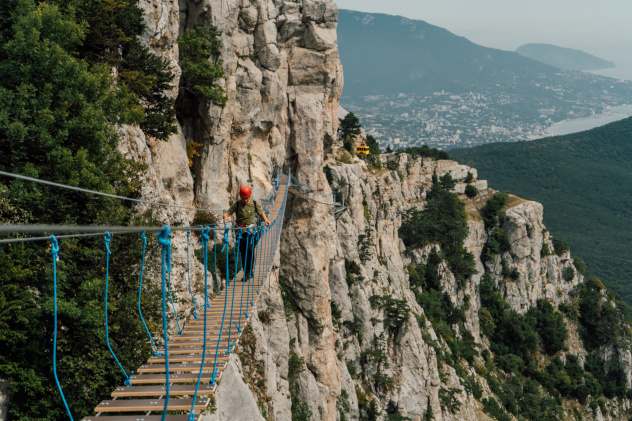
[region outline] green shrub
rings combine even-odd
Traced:
[[[351,164],[352,162],[351,156],[348,152],[344,152],[338,159],[338,161],[343,163],[346,164]]]
[[[358,242],[358,248],[360,260],[364,263],[371,259],[372,252],[375,245],[373,241],[371,224],[365,226],[364,234],[359,235]],[[368,213],[368,205],[365,209],[365,213]]]
[[[586,266],[585,261],[580,258],[576,257],[573,259],[573,263],[576,269],[579,274],[584,275],[586,271]]]
[[[450,191],[455,188],[456,182],[452,177],[450,173],[448,172],[438,179],[443,189]]]
[[[474,178],[472,173],[470,172],[468,172],[466,178],[464,180],[465,183],[470,183],[472,182]]]
[[[546,257],[551,255],[550,249],[548,244],[547,243],[543,243],[540,254],[542,258]]]
[[[333,173],[332,169],[327,165],[323,167],[323,173],[325,174],[327,181],[330,186],[333,185],[334,182]]]
[[[403,150],[397,151],[409,154],[412,158],[422,157],[426,157],[431,158],[437,160],[451,160],[450,156],[444,151],[439,150],[435,148],[430,148],[426,145],[420,147],[411,147]]]
[[[361,271],[360,267],[354,260],[350,260],[345,258],[345,262],[346,280],[349,287],[351,287],[355,281],[357,275],[360,275]]]
[[[508,193],[503,191],[495,194],[494,196],[487,201],[485,206],[481,210],[481,215],[486,227],[488,229],[497,225],[498,223],[498,216],[500,212],[503,207],[507,202],[508,198]]]
[[[390,160],[386,162],[386,168],[393,171],[397,171],[399,168],[399,164],[398,162],[393,160]]]
[[[539,334],[544,352],[550,356],[564,349],[564,344],[568,336],[568,332],[566,328],[562,314],[556,311],[550,303],[546,300],[540,299],[537,303],[536,307],[532,307],[527,311],[526,316],[530,323]]]
[[[460,389],[456,388],[452,388],[446,389],[441,387],[439,391],[439,398],[443,406],[444,406],[454,413],[459,412],[461,404],[457,398],[456,399],[456,394],[460,392]]]
[[[572,266],[566,266],[562,271],[562,275],[563,279],[567,282],[571,282],[574,279],[575,275],[575,271],[574,271]]]
[[[494,227],[489,235],[487,240],[483,248],[481,255],[481,261],[486,262],[492,261],[495,256],[509,251],[511,250],[511,246],[505,232],[502,228],[498,227]]]
[[[560,256],[564,253],[569,251],[570,249],[569,245],[567,243],[563,238],[559,237],[553,237],[551,238],[555,254],[559,256]]]
[[[356,153],[355,148],[355,142],[353,138],[349,136],[348,136],[344,138],[343,143],[343,148],[346,149],[351,156],[355,156]]]
[[[385,320],[384,318],[385,325],[396,332],[403,324],[409,318],[411,310],[406,301],[404,300],[395,299],[390,295],[384,296],[374,295],[369,298],[369,301],[373,307],[379,308],[385,311]]]
[[[465,193],[468,198],[473,198],[477,196],[479,192],[478,190],[474,185],[468,184],[465,189]]]

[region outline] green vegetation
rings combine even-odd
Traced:
[[[632,133],[632,117],[585,132],[527,142],[487,145],[471,149],[449,151],[460,162],[478,168],[479,178],[488,180],[492,186],[508,190],[521,197],[538,201],[544,205],[544,222],[551,231],[565,238],[575,252],[585,260],[587,276],[598,276],[608,284],[614,285],[627,303],[632,305],[632,295],[627,268],[632,266],[632,259],[628,250],[632,249],[632,231],[628,222],[632,216],[632,191],[624,187],[632,184],[632,174],[629,170],[629,163],[632,158],[632,145],[629,140]]]
[[[394,171],[397,171],[399,168],[399,164],[398,162],[393,160],[390,160],[386,162],[386,165],[387,169]]]
[[[172,78],[163,61],[149,53],[136,39],[143,30],[142,13],[135,0],[111,1],[64,0],[41,3],[30,0],[0,1],[0,169],[84,188],[125,196],[138,194],[143,166],[124,158],[116,149],[119,138],[113,127],[124,124],[138,124],[148,135],[165,140],[174,130],[173,106],[164,91]],[[50,246],[44,242],[2,245],[0,251],[0,377],[11,379],[12,398],[7,416],[17,420],[55,420],[67,417],[52,374],[53,298]],[[61,239],[58,266],[58,374],[74,417],[78,419],[93,412],[93,408],[125,379],[105,344],[104,315],[105,252],[103,238]],[[20,181],[5,180],[0,185],[0,223],[25,223],[71,225],[156,225],[149,215],[132,219],[132,210],[115,199],[96,197]],[[145,361],[151,352],[144,327],[137,313],[138,275],[135,269],[140,262],[143,244],[137,235],[114,235],[111,244],[108,321],[111,344],[123,366],[130,371]],[[158,291],[147,284],[143,293],[142,310],[151,329],[160,320]],[[148,255],[156,251],[156,241],[149,236]]]
[[[351,287],[357,278],[355,278],[360,276],[361,270],[360,266],[353,260],[349,260],[345,258],[345,262],[346,280],[349,287]]]
[[[405,300],[394,299],[391,295],[382,296],[374,295],[369,297],[369,301],[373,307],[381,309],[385,311],[385,316],[384,323],[387,328],[396,336],[396,335],[400,328],[408,319],[410,315],[410,309]]]
[[[375,245],[373,241],[372,231],[371,225],[367,224],[364,231],[364,234],[359,235],[358,239],[359,247],[358,249],[359,253],[360,260],[364,263],[370,260]],[[368,205],[366,210],[368,214]]]
[[[465,300],[464,305],[460,307],[454,305],[449,295],[442,289],[438,269],[442,262],[441,257],[434,249],[428,257],[427,264],[415,266],[411,264],[408,268],[409,272],[409,282],[418,303],[424,310],[425,315],[431,323],[436,333],[442,337],[448,345],[452,353],[451,355],[438,350],[437,354],[440,361],[444,359],[451,365],[458,363],[461,357],[473,364],[474,359],[478,354],[478,346],[474,341],[473,336],[464,328],[465,312],[469,305],[469,296]],[[459,326],[461,337],[457,338],[455,326]]]
[[[407,248],[418,248],[431,244],[440,244],[442,257],[446,260],[459,285],[463,286],[469,277],[475,273],[475,265],[473,255],[464,248],[463,243],[468,234],[467,218],[464,204],[455,193],[451,193],[446,187],[450,187],[450,178],[442,177],[441,183],[435,175],[431,190],[428,192],[424,210],[411,209],[403,215],[402,225],[399,231],[399,235]]]
[[[241,270],[241,259],[237,255],[237,251],[236,247],[227,247],[225,251],[222,251],[224,244],[215,244],[209,249],[208,254],[207,268],[210,273],[214,275],[217,273],[219,277],[225,280],[227,279],[226,262],[226,257],[228,253],[228,279],[232,280],[236,274]],[[199,249],[194,252],[199,261],[203,264],[203,250]]]
[[[218,80],[224,77],[223,62],[219,57],[222,45],[215,32],[207,26],[201,26],[194,29],[187,29],[178,40],[180,55],[180,64],[182,71],[182,83],[184,88],[191,93],[203,97],[212,104],[223,108],[228,100],[224,88],[217,84]]]
[[[426,145],[419,147],[412,147],[398,150],[397,153],[406,153],[410,155],[414,158],[425,157],[437,160],[447,160],[451,159],[450,155],[446,152],[435,148],[431,148]]]
[[[374,167],[378,169],[382,169],[382,164],[380,158],[381,151],[380,150],[378,141],[371,135],[367,135],[367,139],[366,143],[369,148],[369,154],[366,158],[369,164]]]
[[[291,407],[291,421],[310,421],[312,418],[312,413],[308,405],[297,397],[297,392],[298,394],[296,383],[297,376],[305,369],[305,362],[303,357],[299,357],[295,352],[291,351],[288,363],[288,379],[290,383],[290,390],[292,406]]]
[[[477,188],[474,185],[468,184],[465,189],[465,193],[468,198],[472,198],[477,196],[479,192]]]
[[[496,290],[489,275],[484,275],[480,285],[482,307],[479,313],[482,331],[488,336],[494,356],[492,365],[491,356],[486,353],[488,373],[487,379],[491,389],[501,400],[500,405],[491,399],[483,401],[486,412],[496,419],[506,419],[505,410],[515,415],[519,414],[526,419],[541,419],[546,412],[553,419],[561,419],[561,410],[555,400],[560,398],[575,399],[582,405],[586,404],[590,395],[595,403],[601,395],[609,398],[627,396],[630,392],[627,388],[622,368],[617,361],[602,362],[596,349],[605,344],[620,346],[627,340],[628,331],[623,328],[624,312],[608,301],[602,302],[603,293],[612,297],[598,279],[588,280],[579,286],[575,294],[578,304],[577,317],[580,323],[580,332],[586,348],[592,352],[588,355],[583,370],[576,355],[567,354],[564,364],[558,354],[565,350],[564,343],[568,335],[562,315],[556,311],[548,301],[541,300],[523,316],[511,310]],[[541,369],[536,356],[538,351],[555,357]],[[537,385],[538,383],[551,397],[542,396]],[[512,376],[510,382],[499,382],[496,378],[505,379],[508,375]],[[569,317],[573,314],[567,304],[564,309]]]
[[[352,138],[360,134],[361,125],[358,118],[354,114],[350,112],[342,119],[340,119],[340,124],[339,129],[340,137],[343,141],[348,138]]]

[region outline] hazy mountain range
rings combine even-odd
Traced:
[[[613,62],[605,60],[580,50],[561,47],[549,44],[533,43],[523,45],[515,51],[525,57],[530,58],[561,69],[574,70],[582,71],[583,70],[593,70],[611,68],[616,66]]]
[[[359,116],[365,128],[385,146],[389,144],[396,148],[424,144],[445,149],[462,146],[540,138],[552,123],[566,119],[584,117],[601,112],[608,106],[632,103],[632,84],[586,73],[559,69],[513,52],[483,47],[427,22],[395,16],[340,10],[338,26],[339,50],[345,73],[345,82],[341,103]]]

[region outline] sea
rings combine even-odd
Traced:
[[[624,119],[632,116],[632,105],[624,105],[622,106],[612,107],[604,113],[585,118],[564,120],[564,121],[556,123],[545,131],[552,136],[564,135],[583,131],[602,126],[606,124]],[[623,65],[607,69],[586,71],[586,73],[590,73],[613,78],[619,80],[627,80],[632,81],[632,62],[626,61]]]
[[[632,116],[632,105],[624,105],[609,108],[605,113],[596,115],[589,117],[577,119],[571,119],[556,123],[546,130],[546,133],[552,136],[557,136],[580,132],[605,125],[606,124],[621,120]]]

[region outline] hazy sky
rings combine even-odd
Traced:
[[[340,8],[405,16],[414,19],[424,20],[431,24],[445,28],[458,35],[464,36],[474,42],[485,46],[509,50],[514,50],[522,44],[533,42],[549,43],[565,47],[580,49],[621,65],[632,65],[632,0],[626,0],[442,0],[334,0]]]

